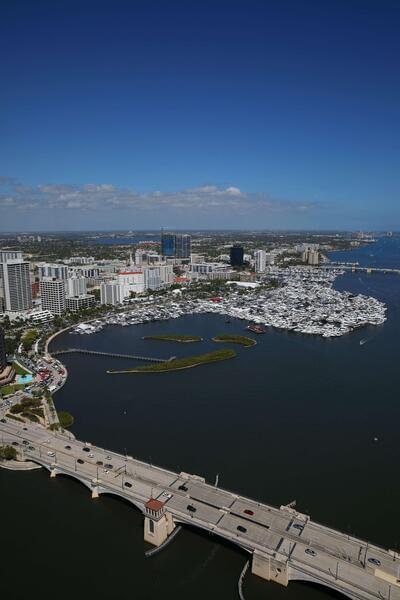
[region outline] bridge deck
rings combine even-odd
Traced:
[[[311,521],[308,517],[290,509],[281,509],[258,502],[208,484],[196,477],[176,473],[90,445],[90,453],[83,451],[85,444],[77,440],[70,440],[66,437],[33,424],[24,426],[7,419],[6,423],[0,422],[0,430],[4,444],[17,441],[25,457],[45,466],[78,478],[90,487],[97,486],[100,493],[107,492],[122,496],[143,510],[145,502],[151,497],[163,500],[176,522],[190,523],[233,542],[250,552],[258,551],[270,556],[280,556],[289,561],[289,579],[311,579],[338,590],[354,599],[371,600],[400,600],[400,587],[399,583],[400,561],[398,556],[383,549]],[[96,461],[113,464],[107,473],[102,466],[96,465]],[[195,512],[188,511],[189,504],[195,508]],[[183,484],[187,487],[187,491],[178,488]],[[55,456],[49,456],[47,452],[54,452]],[[23,444],[23,440],[29,441],[29,445]],[[245,510],[253,512],[246,515]]]

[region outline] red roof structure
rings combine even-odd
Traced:
[[[155,512],[159,512],[164,506],[164,502],[152,498],[145,503],[145,508],[151,510]]]

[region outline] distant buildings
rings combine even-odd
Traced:
[[[320,257],[318,247],[318,245],[311,245],[304,247],[302,254],[302,260],[304,263],[308,263],[310,265],[317,266],[319,263]]]
[[[0,295],[3,300],[4,310],[12,312],[19,312],[29,310],[32,305],[32,294],[29,267],[29,262],[23,260],[21,252],[16,252],[0,251]]]
[[[230,262],[231,266],[243,266],[244,262],[244,250],[242,246],[236,244],[230,248]]]
[[[53,278],[66,280],[68,277],[68,266],[60,264],[45,263],[38,265],[38,271],[39,279],[48,278]]]
[[[164,258],[189,258],[191,253],[191,236],[186,234],[182,234],[166,233],[163,232],[161,236],[161,253]]]

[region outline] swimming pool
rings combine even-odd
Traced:
[[[32,382],[33,381],[33,377],[31,374],[27,374],[25,375],[17,375],[17,383],[20,384],[28,384]]]

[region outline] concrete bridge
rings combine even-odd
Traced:
[[[58,356],[66,354],[76,353],[103,356],[119,358],[139,360],[153,362],[165,362],[172,359],[170,358],[160,358],[145,356],[133,355],[117,353],[98,351],[85,349],[75,348],[71,348],[63,350],[52,351],[52,356]]]
[[[400,600],[400,555],[396,552],[384,549],[312,521],[309,516],[299,512],[290,505],[278,508],[261,503],[209,484],[201,477],[181,472],[177,473],[76,440],[33,424],[25,425],[6,418],[0,421],[0,441],[4,444],[14,444],[21,458],[37,463],[47,469],[52,477],[66,475],[79,479],[90,491],[94,499],[104,493],[117,495],[127,500],[144,514],[144,539],[157,548],[165,544],[177,526],[188,524],[224,538],[248,552],[251,560],[251,572],[266,580],[286,586],[293,580],[302,580],[320,584],[341,593],[353,600]]]
[[[334,264],[326,265],[320,265],[319,268],[327,270],[336,269],[340,269],[353,272],[380,273],[393,274],[400,274],[400,269],[390,268],[366,267],[361,267],[357,265],[341,265],[339,262]]]

